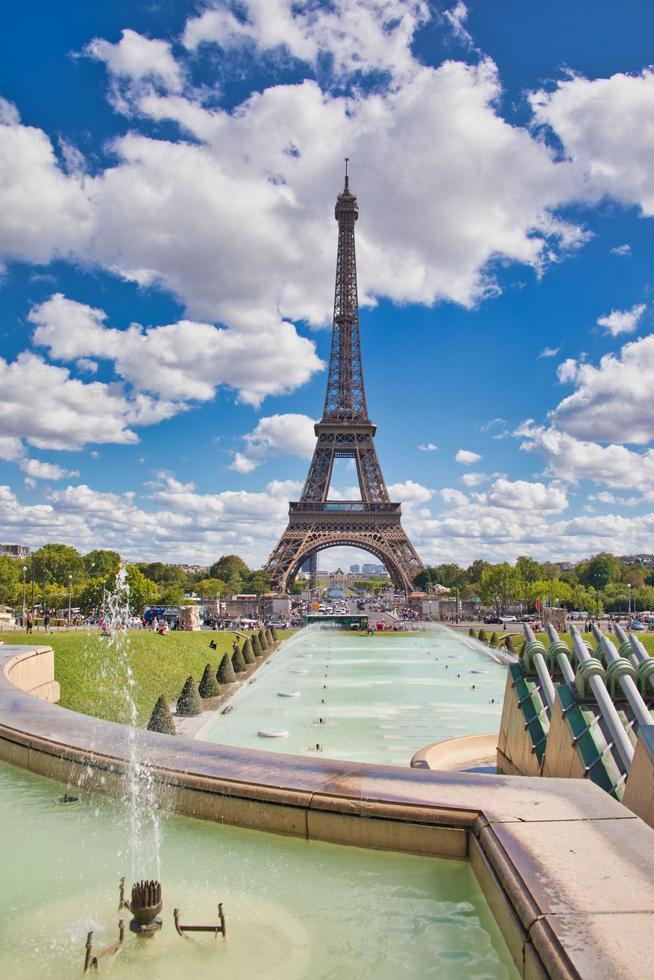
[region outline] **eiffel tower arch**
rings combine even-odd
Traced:
[[[317,440],[310,468],[299,501],[290,503],[288,525],[266,566],[276,591],[287,591],[303,563],[320,550],[337,546],[350,546],[368,551],[385,565],[397,590],[408,594],[412,590],[414,576],[424,567],[401,524],[401,504],[390,500],[374,444],[376,427],[368,417],[361,358],[355,243],[355,223],[358,218],[358,202],[350,190],[346,163],[345,186],[337,198],[334,216],[339,224],[333,325],[327,388],[322,419],[314,426]],[[329,501],[328,496],[334,462],[338,458],[354,459],[361,499],[357,501]]]

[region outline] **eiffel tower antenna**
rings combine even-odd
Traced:
[[[335,215],[338,225],[338,241],[333,322],[327,387],[322,419],[315,426],[317,441],[309,471],[299,501],[290,503],[288,525],[266,566],[276,591],[286,591],[304,562],[319,551],[333,546],[348,546],[362,549],[376,556],[386,567],[397,590],[407,594],[412,590],[414,577],[423,567],[401,524],[401,505],[390,500],[374,445],[376,427],[368,417],[361,357],[355,240],[355,224],[358,219],[358,201],[349,188],[349,158],[345,158],[344,190],[337,197]],[[328,495],[335,458],[350,458],[355,461],[361,501],[329,501]]]

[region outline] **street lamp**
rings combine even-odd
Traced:
[[[71,609],[72,587],[72,580],[73,576],[69,572],[68,579],[69,590],[68,615],[68,627],[70,630],[71,624]]]
[[[631,618],[631,593],[632,585],[631,583],[627,583],[628,587],[628,610],[629,618]]]
[[[24,565],[22,568],[23,578],[22,613],[22,624],[23,628],[26,628],[26,576],[27,566]]]

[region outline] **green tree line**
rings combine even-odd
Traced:
[[[505,613],[510,603],[521,601],[529,608],[534,609],[538,601],[543,605],[557,605],[598,615],[604,611],[611,613],[626,612],[631,603],[632,610],[654,610],[654,571],[639,565],[628,565],[619,558],[605,551],[577,563],[573,568],[563,570],[559,564],[548,562],[539,562],[531,556],[520,556],[513,565],[505,562],[494,564],[478,559],[466,568],[450,563],[425,568],[414,579],[415,586],[426,592],[431,585],[438,584],[455,591],[463,599],[480,598],[485,605],[493,606],[499,614]]]
[[[84,555],[70,545],[52,543],[43,546],[23,560],[0,555],[0,604],[21,609],[24,598],[26,607],[45,605],[50,609],[66,608],[69,602],[87,615],[100,608],[105,590],[113,590],[121,562],[120,553],[107,549],[96,549]],[[264,570],[251,570],[238,555],[221,556],[207,571],[190,572],[178,566],[159,562],[127,564],[126,569],[130,595],[130,604],[134,613],[140,614],[147,605],[180,605],[189,594],[209,600],[238,593],[262,594],[270,590],[270,578]]]

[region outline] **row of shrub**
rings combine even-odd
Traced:
[[[227,653],[224,654],[216,670],[207,662],[199,686],[191,674],[186,680],[176,703],[176,716],[183,717],[195,716],[203,711],[203,701],[220,696],[220,684],[227,685],[236,683],[236,674],[246,672],[248,667],[273,649],[278,640],[275,628],[271,627],[253,634],[246,638],[241,647],[235,639],[231,656]],[[157,700],[147,726],[148,730],[172,735],[176,734],[175,723],[166,699],[163,693]]]
[[[501,639],[497,632],[493,631],[490,635],[485,629],[481,628],[478,632],[471,627],[468,632],[469,637],[477,639],[492,648],[496,648],[503,646],[508,652],[521,654],[524,646],[524,641],[520,642],[520,637],[516,635],[507,634]],[[518,641],[515,645],[513,641]]]

